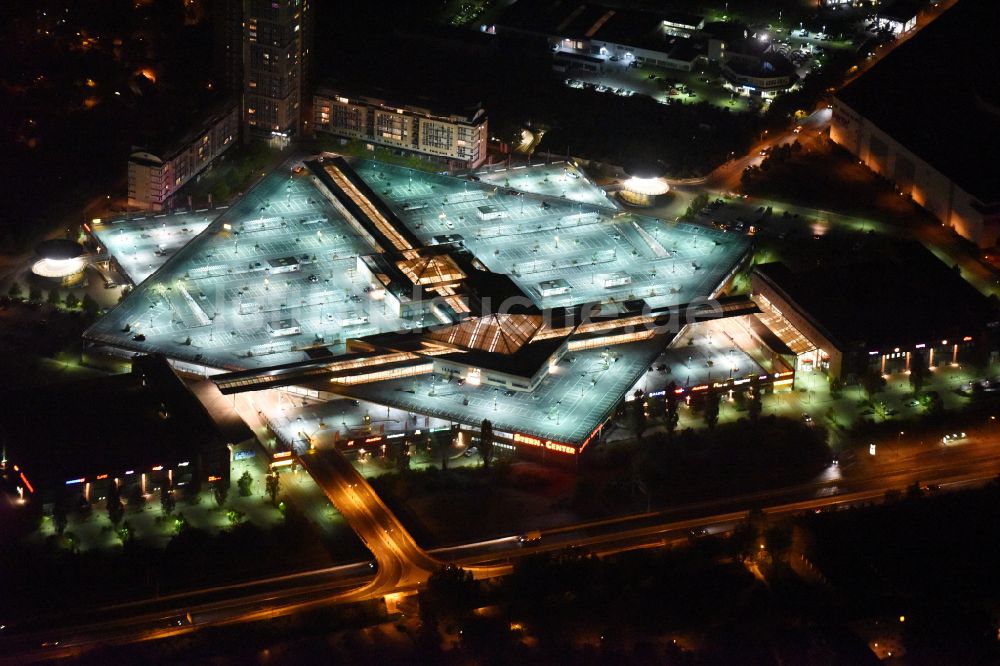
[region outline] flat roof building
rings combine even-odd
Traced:
[[[183,186],[205,169],[220,155],[237,143],[240,129],[239,104],[230,101],[207,116],[197,128],[179,139],[167,142],[163,147],[150,146],[134,147],[128,161],[128,205],[151,210],[161,210]]]
[[[429,156],[453,168],[475,168],[485,162],[487,156],[488,124],[486,111],[479,102],[435,99],[402,93],[387,93],[376,88],[362,90],[337,84],[330,84],[319,88],[313,99],[313,125],[315,130],[350,139],[361,140],[371,144]]]
[[[794,272],[781,262],[756,266],[751,277],[751,294],[772,330],[798,356],[798,369],[817,368],[836,378],[855,379],[872,364],[883,372],[908,369],[912,352],[927,354],[928,365],[957,362],[974,342],[981,341],[998,320],[998,310],[986,297],[917,242],[900,242],[892,256],[876,262],[849,263]]]
[[[697,60],[706,54],[690,37],[704,26],[704,19],[698,16],[674,12],[663,13],[580,2],[562,2],[550,0],[518,0],[499,18],[496,28],[498,34],[517,35],[547,43],[552,50],[605,59],[613,58],[627,62],[634,61],[687,71],[691,70]],[[579,61],[581,68],[588,61]]]
[[[201,381],[193,391],[180,379],[162,354],[133,358],[131,372],[46,388],[46,401],[20,388],[4,392],[4,404],[8,406],[0,417],[0,429],[10,461],[23,472],[29,493],[47,503],[55,501],[63,494],[78,494],[85,500],[94,502],[106,494],[108,484],[116,480],[120,487],[137,485],[144,494],[169,481],[173,487],[211,482],[229,485],[231,447],[255,446],[255,435],[246,425],[210,381]],[[207,409],[204,400],[212,402],[212,410]]]
[[[880,29],[887,30],[898,36],[916,28],[917,16],[921,7],[921,3],[911,0],[897,0],[887,6],[879,8],[875,16],[875,22]]]
[[[769,35],[765,32],[752,30],[742,23],[730,21],[707,23],[702,30],[708,37],[708,59],[721,63],[723,76],[731,87],[746,93],[772,97],[777,93],[786,91],[798,83],[799,77],[796,68],[790,60],[776,49]]]
[[[472,175],[461,178],[326,154],[304,163],[305,170],[275,171],[163,264],[85,334],[88,354],[102,352],[130,358],[137,352],[162,351],[180,371],[212,376],[224,393],[280,387],[319,399],[346,396],[374,401],[474,427],[490,414],[513,445],[574,457],[689,317],[748,315],[746,304],[714,313],[704,300],[715,296],[746,257],[747,245],[741,237],[693,225],[677,224],[620,211],[592,183],[565,166],[512,170],[510,180],[522,184],[529,171],[536,188],[545,177],[548,194],[531,193]],[[448,379],[468,393],[468,401],[442,385]],[[591,193],[578,201],[562,195],[581,190]],[[117,247],[132,253],[135,240]],[[170,231],[156,228],[151,242]]]
[[[957,233],[982,247],[995,246],[1000,238],[1000,180],[997,176],[996,157],[1000,150],[1000,73],[990,64],[1000,60],[1000,41],[995,37],[1000,23],[1000,6],[989,0],[962,0],[835,95],[830,136],[870,168],[895,184],[901,194],[907,195]]]

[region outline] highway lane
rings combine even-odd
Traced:
[[[305,468],[373,554],[378,565],[378,572],[372,589],[394,589],[424,582],[431,573],[443,564],[428,556],[357,470],[335,449],[312,450],[302,456],[301,460]]]
[[[362,528],[362,537],[378,551],[379,572],[376,576],[357,575],[357,569],[366,563],[299,573],[174,595],[166,599],[112,606],[90,612],[94,621],[82,626],[37,630],[0,639],[0,654],[17,656],[0,660],[12,663],[75,654],[98,645],[125,643],[176,635],[200,628],[267,619],[333,604],[372,599],[393,592],[417,589],[432,568],[447,560],[479,572],[479,576],[507,574],[516,559],[539,552],[558,552],[574,546],[599,555],[678,542],[689,537],[689,530],[705,528],[714,533],[727,532],[745,519],[749,507],[777,516],[881,501],[888,490],[902,490],[918,481],[949,489],[984,484],[1000,474],[1000,441],[973,437],[961,446],[945,447],[937,444],[881,454],[873,460],[857,462],[858,473],[850,478],[821,478],[812,483],[698,503],[663,511],[594,521],[544,531],[541,542],[523,547],[514,536],[423,552],[392,515],[348,463],[331,491]],[[231,598],[204,602],[198,595],[223,594]],[[330,482],[337,474],[335,463],[325,463],[326,473]],[[115,616],[125,606],[131,612],[125,617]],[[384,507],[372,512],[370,503]]]

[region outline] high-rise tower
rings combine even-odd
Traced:
[[[213,0],[211,5],[212,9],[215,47],[214,60],[214,82],[219,89],[239,100],[243,90],[243,0]]]
[[[243,0],[243,122],[247,135],[286,139],[298,134],[302,129],[304,100],[311,56],[312,14],[311,0]]]

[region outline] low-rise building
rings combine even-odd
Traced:
[[[0,429],[6,441],[6,455],[21,480],[25,498],[49,504],[65,497],[91,503],[106,497],[111,483],[117,484],[123,497],[136,493],[149,494],[166,483],[171,488],[203,487],[210,482],[228,487],[230,480],[230,461],[235,450],[253,451],[258,445],[254,434],[210,380],[203,380],[190,389],[162,355],[134,357],[130,373],[66,383],[48,390],[45,402],[22,388],[6,392],[2,399],[10,408],[0,417]]]
[[[481,165],[487,157],[488,124],[486,111],[479,102],[461,103],[415,98],[397,99],[378,90],[361,92],[348,87],[328,85],[319,89],[314,96],[314,129],[348,139],[358,139],[371,144],[431,156],[453,168],[474,168]]]
[[[787,57],[776,49],[768,33],[752,31],[743,24],[735,22],[717,22],[708,24],[703,29],[708,35],[708,59],[721,65],[723,76],[730,88],[744,94],[754,94],[766,97],[773,97],[777,94],[788,90],[798,83],[799,76],[795,66]]]
[[[897,1],[879,9],[875,16],[875,22],[880,29],[889,31],[897,36],[915,29],[920,8],[920,3],[910,0],[895,0]]]
[[[704,57],[703,41],[691,38],[704,26],[704,17],[676,12],[662,13],[580,2],[554,2],[550,0],[519,0],[506,11],[495,27],[497,34],[518,37],[545,44],[556,54],[572,54],[582,58],[640,63],[687,71],[691,71],[699,59]],[[591,71],[602,71],[594,61],[579,60],[579,67]],[[568,56],[563,56],[563,61],[572,62]]]
[[[1000,88],[994,68],[984,66],[1000,59],[1000,42],[983,33],[997,32],[997,6],[991,3],[961,1],[835,95],[830,137],[871,169],[894,183],[900,194],[909,197],[963,237],[983,247],[995,246],[1000,238],[1000,184],[995,167],[1000,138]]]
[[[763,322],[796,354],[796,370],[819,370],[836,379],[855,380],[871,366],[883,373],[909,370],[913,353],[921,353],[928,366],[959,363],[976,345],[991,347],[989,332],[997,326],[998,312],[982,294],[917,242],[904,242],[895,247],[893,255],[877,262],[848,263],[796,272],[780,262],[756,266],[751,277],[751,296],[760,309]]]
[[[240,108],[235,102],[226,105],[209,116],[193,131],[176,141],[169,141],[162,147],[134,147],[128,161],[128,198],[130,206],[154,210],[162,209],[176,192],[206,168],[219,156],[238,141],[240,126]]]

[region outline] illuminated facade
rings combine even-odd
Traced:
[[[315,130],[350,139],[362,140],[371,144],[431,156],[455,168],[475,168],[485,162],[487,156],[488,124],[485,110],[478,104],[460,109],[446,110],[439,108],[437,103],[412,100],[397,103],[374,95],[356,94],[325,86],[316,92],[313,101],[313,124]]]
[[[209,380],[188,387],[163,356],[140,356],[133,359],[131,372],[66,383],[53,390],[52,399],[60,404],[59,414],[52,415],[48,402],[37,401],[37,396],[4,396],[5,404],[17,406],[0,416],[0,425],[11,438],[7,452],[30,493],[47,503],[75,495],[95,503],[107,496],[111,483],[118,485],[122,497],[152,493],[164,484],[176,489],[193,486],[203,488],[210,484],[230,485],[230,460],[259,446],[253,433]],[[108,403],[99,413],[92,409],[91,398],[97,394]],[[101,446],[81,447],[79,441],[99,442]]]
[[[50,283],[62,286],[73,286],[78,284],[83,280],[88,263],[88,258],[79,244],[65,239],[50,239],[41,243],[35,250],[39,258],[32,266],[31,271],[35,277]]]
[[[195,131],[164,151],[135,147],[129,158],[127,175],[129,205],[150,210],[159,210],[188,182],[209,166],[214,160],[236,143],[239,135],[239,105],[231,104],[209,118]]]
[[[253,135],[284,140],[299,133],[305,120],[303,92],[308,85],[312,54],[313,9],[311,0],[243,0],[243,126]]]
[[[751,277],[751,294],[761,311],[761,318],[794,354],[797,370],[819,370],[836,379],[856,380],[871,366],[883,373],[908,371],[914,353],[922,354],[927,365],[956,364],[974,346],[993,347],[988,331],[995,326],[997,318],[985,297],[917,242],[901,243],[895,256],[882,261],[823,267],[795,273],[782,264],[764,264],[756,266]],[[912,308],[912,294],[920,294],[920,308]]]
[[[830,137],[873,171],[893,182],[900,195],[909,197],[957,233],[981,247],[994,247],[1000,239],[1000,180],[996,176],[996,147],[1000,141],[1000,89],[982,72],[983,62],[995,62],[1000,55],[997,39],[969,39],[984,26],[996,26],[995,6],[990,3],[958,2],[834,95]]]
[[[531,2],[522,0],[513,4],[500,18],[495,28],[497,32],[546,43],[555,53],[556,61],[565,67],[601,72],[606,61],[637,62],[690,72],[705,55],[703,40],[692,38],[705,24],[704,17],[676,12],[664,13],[578,2]]]

